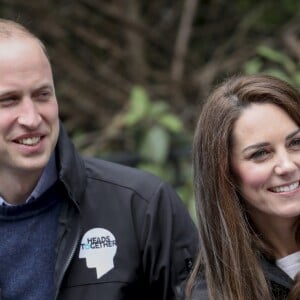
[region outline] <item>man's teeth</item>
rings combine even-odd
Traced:
[[[33,145],[37,144],[40,140],[42,138],[38,137],[33,137],[31,138],[26,138],[18,140],[19,145],[20,144],[29,145]]]
[[[292,191],[299,187],[299,182],[295,182],[295,183],[289,185],[277,187],[272,188],[272,191],[278,193],[283,192],[287,192]]]

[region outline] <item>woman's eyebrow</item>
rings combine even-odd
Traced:
[[[262,143],[258,143],[256,144],[250,145],[243,149],[242,152],[246,152],[250,150],[257,149],[263,147],[269,146],[270,144],[271,143],[263,142]]]
[[[288,140],[294,137],[294,136],[300,132],[300,128],[299,128],[293,132],[286,137],[286,140]]]

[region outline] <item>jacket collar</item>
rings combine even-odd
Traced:
[[[86,177],[84,164],[82,159],[76,150],[67,133],[61,122],[58,140],[56,148],[58,167],[59,179],[64,185],[72,201],[78,206],[86,186]]]
[[[273,262],[269,260],[264,257],[261,257],[261,263],[263,271],[266,277],[269,281],[272,281],[286,288],[291,289],[294,284],[294,281],[282,270]]]

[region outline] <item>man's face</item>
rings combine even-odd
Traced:
[[[22,174],[29,176],[34,173],[41,172],[47,163],[56,144],[59,130],[58,107],[54,87],[51,68],[47,58],[37,41],[31,38],[23,37],[14,37],[10,38],[1,39],[0,44],[0,160],[0,181],[2,176]]]

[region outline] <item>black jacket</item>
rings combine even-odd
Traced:
[[[261,261],[261,265],[266,278],[270,285],[270,288],[272,292],[274,300],[282,300],[286,299],[294,283],[293,280],[272,261],[262,258]],[[195,283],[191,299],[189,300],[209,300],[207,288],[206,284],[204,279],[199,276]],[[184,293],[184,286],[180,290],[180,295],[178,298],[181,300],[185,300]]]
[[[157,300],[175,299],[174,292],[176,286],[187,277],[192,262],[196,256],[198,243],[197,231],[185,208],[171,187],[161,182],[158,178],[141,171],[96,159],[83,159],[78,155],[62,127],[56,149],[58,161],[59,179],[66,193],[66,202],[60,218],[60,227],[56,249],[57,257],[55,269],[56,291],[56,300],[90,300],[153,299]]]

